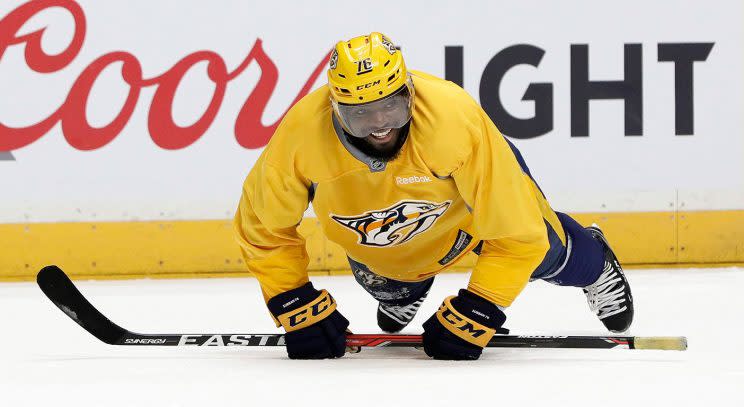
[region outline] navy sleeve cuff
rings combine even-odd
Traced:
[[[268,301],[267,305],[271,313],[276,317],[285,313],[301,307],[309,303],[315,299],[320,295],[320,291],[316,290],[310,281],[304,285],[295,289],[284,292],[273,297]]]
[[[504,323],[506,319],[506,315],[496,305],[484,298],[468,290],[462,289],[458,292],[458,296],[452,299],[451,304],[457,311],[477,322],[494,329],[500,328]]]

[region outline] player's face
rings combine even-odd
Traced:
[[[364,139],[374,146],[382,147],[395,141],[400,129],[410,120],[412,99],[411,94],[405,85],[397,92],[380,100],[368,103],[353,105],[339,104],[337,108],[341,119],[352,136]]]
[[[378,159],[389,160],[394,158],[402,145],[400,138],[401,136],[401,128],[396,128],[387,130],[387,134],[382,137],[371,135],[360,140],[368,146],[368,148],[363,150],[369,155]]]
[[[370,136],[364,138],[348,137],[348,140],[365,154],[376,159],[386,161],[391,161],[396,159],[407,137],[404,132],[405,126],[402,128],[391,129],[389,135],[385,136],[383,140]]]
[[[385,128],[379,132],[371,134],[364,138],[365,141],[371,145],[381,150],[384,150],[386,146],[393,145],[399,135],[401,128]]]

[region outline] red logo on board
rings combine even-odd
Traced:
[[[174,64],[170,69],[158,76],[147,78],[143,76],[142,66],[137,57],[125,51],[113,51],[101,56],[90,63],[79,75],[72,85],[65,100],[54,113],[32,125],[20,128],[9,127],[0,122],[0,151],[12,151],[33,143],[49,132],[59,122],[64,136],[71,146],[80,150],[93,150],[103,147],[118,136],[131,117],[143,88],[154,87],[155,92],[149,107],[147,124],[150,135],[155,144],[164,149],[175,150],[187,147],[203,136],[214,120],[221,106],[228,84],[252,64],[257,64],[261,72],[260,80],[247,98],[235,119],[234,134],[238,143],[245,148],[259,148],[266,145],[281,120],[267,126],[261,124],[261,118],[278,82],[279,69],[262,48],[262,40],[257,38],[245,59],[236,68],[229,70],[222,58],[214,52],[205,50],[189,54]],[[71,0],[34,0],[19,6],[0,21],[0,60],[10,46],[24,46],[26,65],[36,73],[51,74],[68,66],[78,55],[83,45],[86,33],[86,18],[80,5]],[[120,111],[112,121],[103,127],[92,127],[86,117],[86,107],[92,86],[105,67],[122,63],[121,77],[129,87],[128,95]],[[192,125],[181,127],[174,122],[172,112],[174,96],[183,77],[195,64],[208,63],[208,76],[215,86],[209,105],[201,116]],[[74,19],[74,35],[68,46],[55,56],[45,53],[41,46],[44,28],[22,35],[17,34],[23,25],[38,13],[54,7],[64,8]],[[328,53],[316,67],[294,99],[292,105],[306,95],[324,68],[329,56]]]

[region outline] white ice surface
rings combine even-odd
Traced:
[[[317,406],[473,406],[645,406],[649,405],[744,406],[744,317],[744,269],[632,270],[628,272],[635,298],[636,317],[631,334],[639,336],[687,335],[689,351],[487,349],[478,362],[446,362],[430,360],[420,350],[391,348],[367,350],[338,360],[294,361],[287,359],[283,348],[114,347],[100,343],[54,307],[33,283],[0,283],[0,406]],[[278,333],[264,308],[255,279],[208,279],[204,280],[150,280],[77,282],[83,293],[109,318],[130,330],[148,333]],[[601,325],[588,310],[581,290],[532,282],[508,312],[507,326],[519,334],[606,334]],[[356,333],[378,332],[375,321],[375,304],[349,276],[313,278],[315,286],[329,289]],[[427,301],[406,333],[420,333],[420,326],[446,296],[467,284],[465,274],[439,275]]]

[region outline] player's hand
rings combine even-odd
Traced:
[[[474,360],[479,358],[484,347],[506,320],[505,314],[493,303],[467,290],[461,289],[457,295],[446,298],[437,312],[424,323],[423,343],[426,354],[434,359],[453,360]]]
[[[326,290],[317,291],[310,282],[300,287],[280,294],[267,301],[269,309],[276,319],[286,330],[285,340],[288,356],[292,359],[314,359],[337,358],[344,355],[346,344],[346,331],[349,324],[348,320],[337,311],[335,301]]]

